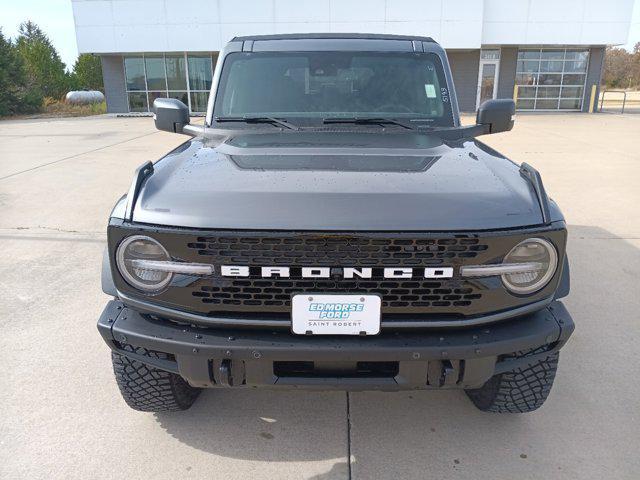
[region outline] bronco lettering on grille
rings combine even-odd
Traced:
[[[418,276],[429,279],[449,278],[453,277],[453,267],[445,267],[410,268],[400,267],[390,267],[377,269],[381,271],[384,278],[397,279],[409,279]],[[372,278],[374,269],[365,267],[361,268],[346,267],[342,268],[316,267],[301,267],[299,276],[302,278],[329,278],[334,275],[349,279],[357,277],[367,279]],[[268,267],[260,267],[259,276],[263,278],[291,278],[291,267],[286,267],[276,266]],[[220,271],[221,275],[227,277],[251,277],[251,267],[243,266],[221,266]]]

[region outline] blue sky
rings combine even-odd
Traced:
[[[77,57],[77,49],[72,11],[71,0],[5,0],[0,2],[0,27],[5,36],[13,37],[17,36],[19,24],[28,19],[34,21],[47,34],[67,66],[71,68]]]
[[[5,36],[13,37],[17,35],[18,25],[26,19],[30,19],[39,25],[49,37],[59,52],[63,60],[68,66],[72,66],[77,56],[77,48],[75,38],[71,0],[5,0],[0,7],[0,27]],[[640,42],[640,0],[635,0],[635,4],[629,41],[626,47],[631,49],[636,42]]]

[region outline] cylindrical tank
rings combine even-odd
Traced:
[[[71,104],[83,105],[90,104],[99,103],[103,102],[105,98],[102,92],[98,91],[71,91],[66,94],[65,102]]]

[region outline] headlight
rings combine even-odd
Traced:
[[[147,263],[151,265],[155,262],[165,262],[170,261],[170,256],[164,247],[158,242],[152,238],[140,235],[136,235],[124,239],[118,247],[116,255],[116,260],[117,266],[121,274],[130,285],[146,292],[156,292],[161,290],[167,286],[172,279],[173,273],[153,268],[146,267]]]
[[[530,294],[543,288],[551,279],[555,273],[558,262],[558,257],[556,249],[549,241],[537,238],[532,238],[523,241],[514,247],[505,257],[502,266],[515,268],[512,273],[503,273],[501,277],[503,283],[508,290],[520,294]]]

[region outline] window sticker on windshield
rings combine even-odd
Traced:
[[[432,84],[425,84],[425,91],[428,99],[429,98],[436,98],[436,90],[434,85]]]

